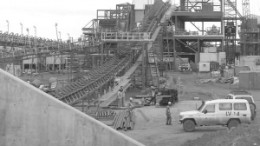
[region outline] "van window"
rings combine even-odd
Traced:
[[[232,103],[219,103],[219,110],[232,110]]]
[[[234,110],[247,110],[247,108],[246,103],[234,103]]]
[[[198,111],[199,111],[204,107],[205,103],[204,99],[202,102],[202,103],[198,109]]]
[[[210,105],[206,105],[206,108],[205,106],[204,111],[207,110],[207,113],[214,113],[215,111],[215,104],[208,104]]]
[[[248,101],[249,103],[253,103],[252,98],[250,97],[236,97],[236,99],[244,99]]]
[[[226,98],[227,99],[233,99],[231,95],[227,95]]]

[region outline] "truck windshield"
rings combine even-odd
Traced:
[[[202,101],[202,103],[198,109],[196,110],[200,111],[205,104],[205,101]]]

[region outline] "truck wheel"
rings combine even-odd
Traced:
[[[233,127],[236,127],[240,124],[238,120],[234,119],[231,119],[228,123],[228,127],[229,129]]]
[[[254,120],[256,115],[255,112],[256,107],[255,104],[250,104],[251,116],[251,120]]]
[[[191,132],[195,130],[195,124],[193,120],[185,120],[183,123],[183,127],[186,132]]]

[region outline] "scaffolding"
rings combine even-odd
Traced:
[[[190,63],[188,62],[200,63],[200,55],[203,51],[203,47],[204,47],[206,43],[211,43],[215,42],[222,48],[223,46],[224,34],[223,28],[214,26],[205,29],[205,23],[212,22],[216,22],[223,25],[223,15],[224,11],[223,10],[224,6],[222,1],[212,0],[203,1],[193,0],[180,0],[180,6],[175,9],[167,23],[168,24],[164,24],[162,45],[163,47],[163,58],[167,58],[172,57],[172,66],[168,68],[176,67],[180,64],[185,62]],[[187,30],[187,24],[195,27],[196,31],[191,31]]]
[[[250,1],[248,0],[243,0],[243,11],[244,19],[241,25],[241,31],[240,36],[241,40],[240,45],[241,43],[241,49],[240,54],[241,56],[256,55],[260,55],[260,31],[257,25],[257,20],[254,15],[250,14]]]
[[[237,50],[238,39],[237,36],[238,22],[236,21],[243,19],[242,15],[241,15],[237,9],[237,0],[225,0],[225,11],[224,15],[225,39],[225,47],[226,57],[227,63],[232,64],[236,63],[235,62],[235,58],[238,51]]]

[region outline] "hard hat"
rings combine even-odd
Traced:
[[[130,100],[133,100],[132,96],[131,98],[130,96]]]
[[[168,105],[171,105],[171,102],[168,102]]]

